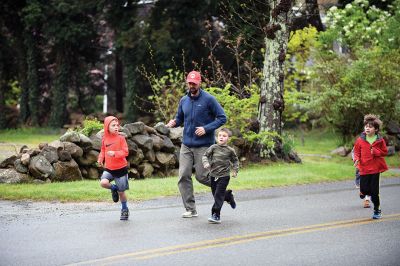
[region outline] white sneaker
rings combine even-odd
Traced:
[[[198,214],[196,210],[192,211],[187,211],[182,214],[182,217],[185,218],[189,218],[198,217]]]

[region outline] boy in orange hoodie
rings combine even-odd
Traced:
[[[119,134],[119,122],[117,118],[112,116],[107,116],[104,121],[104,132],[101,149],[97,162],[99,166],[104,167],[103,173],[101,177],[100,185],[104,188],[110,189],[112,193],[112,198],[115,203],[120,199],[122,206],[120,220],[128,220],[129,216],[129,210],[127,206],[127,199],[125,191],[129,189],[127,165],[128,147],[125,138]],[[110,183],[115,179],[115,184]]]

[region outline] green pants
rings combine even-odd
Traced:
[[[207,149],[209,147],[189,147],[183,144],[181,146],[179,160],[179,178],[178,185],[180,193],[182,197],[183,203],[186,210],[191,211],[196,210],[194,193],[192,177],[193,167],[195,171],[195,178],[201,183],[209,187],[211,186],[211,182],[208,176],[208,171],[203,166],[202,161],[202,157]]]

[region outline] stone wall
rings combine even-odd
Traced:
[[[97,180],[103,170],[97,166],[97,160],[101,147],[101,141],[103,134],[103,130],[88,137],[74,131],[67,132],[56,141],[40,144],[38,148],[30,149],[25,146],[21,148],[20,153],[7,158],[0,163],[0,183],[42,182],[65,181],[70,181],[86,179],[93,179]],[[123,125],[119,133],[126,138],[130,155],[127,157],[129,178],[146,178],[154,176],[161,176],[176,175],[176,169],[178,166],[178,161],[179,151],[182,140],[182,128],[176,128],[170,129],[160,122],[152,128],[140,122]]]

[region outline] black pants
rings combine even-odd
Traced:
[[[215,177],[211,177],[211,184],[212,194],[214,198],[214,203],[212,207],[212,214],[216,213],[215,214],[219,217],[220,216],[220,212],[225,199],[225,192],[230,180],[230,176],[224,176],[226,177],[221,177],[216,180],[215,181]]]
[[[371,200],[374,205],[374,210],[379,210],[380,208],[379,184],[380,182],[380,173],[375,173],[377,174],[361,175],[360,178],[360,192],[364,195],[369,195],[371,196]]]

